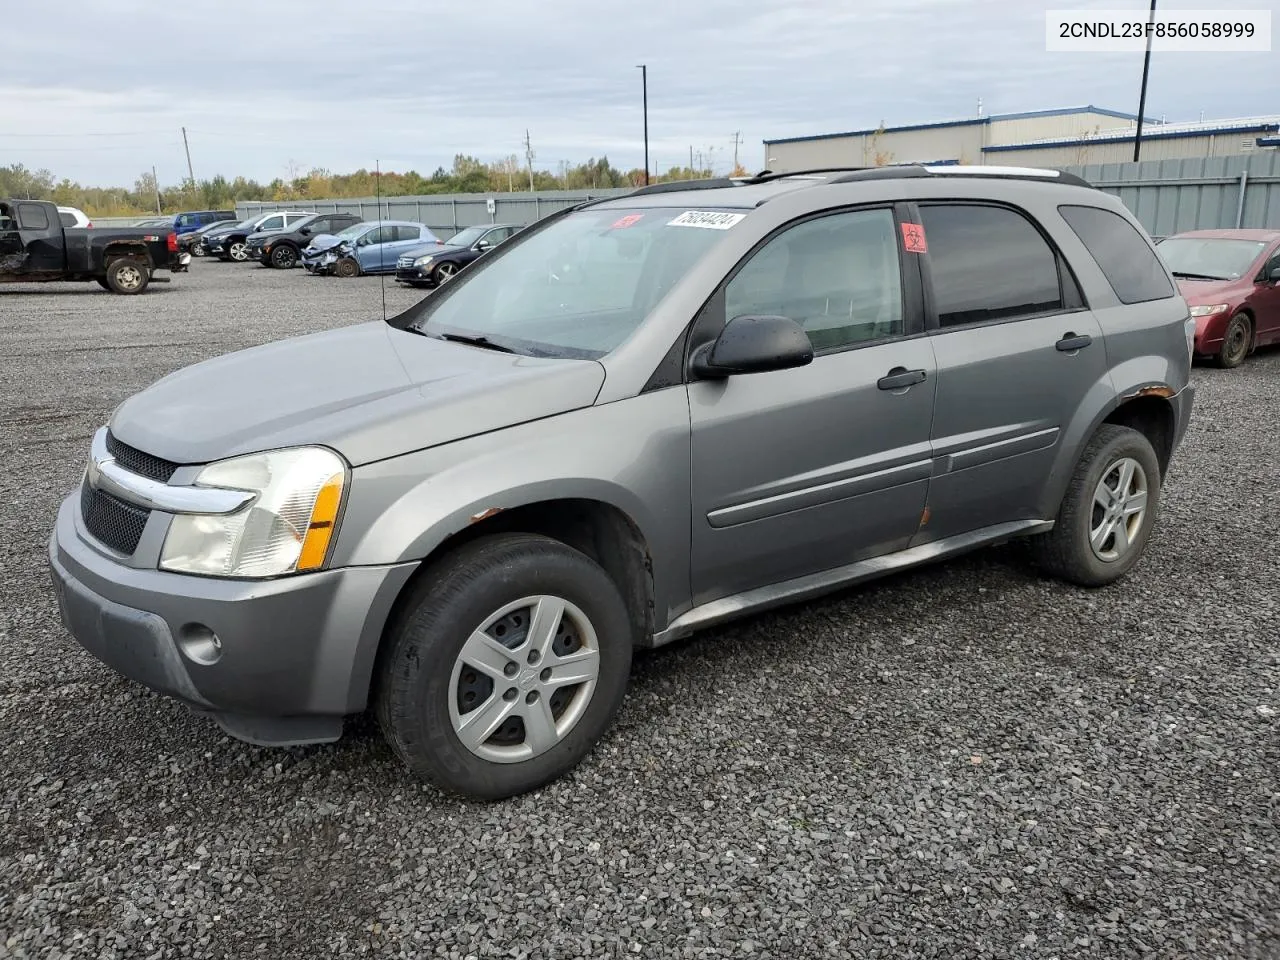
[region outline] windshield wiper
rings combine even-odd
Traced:
[[[1227,279],[1222,277],[1211,275],[1197,273],[1178,271],[1172,271],[1173,275],[1178,278],[1217,281]]]
[[[505,353],[514,354],[518,352],[510,347],[493,341],[483,335],[466,335],[454,333],[440,333],[435,335],[444,340],[461,343]]]

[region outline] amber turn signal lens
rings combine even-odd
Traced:
[[[296,568],[299,572],[318,569],[322,566],[327,555],[331,537],[335,527],[343,489],[343,474],[339,473],[329,478],[322,487],[317,496]]]

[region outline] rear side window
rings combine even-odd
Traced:
[[[76,227],[76,219],[74,215],[64,212],[60,212],[59,215],[60,222],[63,227]]]
[[[1010,209],[988,205],[958,204],[920,205],[940,327],[1014,319],[1065,310],[1056,254],[1035,226],[1026,217]]]
[[[1092,255],[1118,298],[1126,305],[1173,297],[1174,290],[1156,254],[1129,221],[1112,211],[1084,205],[1063,205],[1058,208],[1061,215]]]
[[[45,208],[41,205],[21,203],[17,205],[19,223],[22,229],[35,230],[47,229],[50,225]]]

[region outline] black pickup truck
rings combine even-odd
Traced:
[[[106,289],[119,294],[139,294],[152,282],[169,282],[152,276],[158,270],[185,271],[191,256],[179,252],[175,234],[171,228],[63,228],[54,203],[17,199],[0,201],[0,282],[95,281]]]

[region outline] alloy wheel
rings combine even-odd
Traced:
[[[1146,471],[1136,459],[1125,457],[1114,462],[1105,470],[1095,489],[1089,535],[1091,548],[1096,557],[1105,562],[1113,562],[1122,558],[1137,538],[1146,517],[1149,487]]]
[[[551,749],[567,735],[581,719],[591,701],[600,671],[600,644],[594,628],[582,609],[561,597],[541,595],[515,600],[491,614],[467,639],[455,661],[449,686],[449,710],[454,732],[468,751],[490,762],[513,763],[532,759]]]

